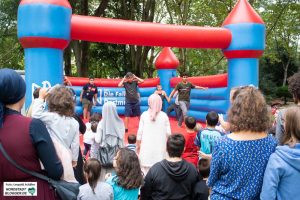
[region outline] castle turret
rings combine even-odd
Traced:
[[[239,0],[235,6],[232,11],[225,20],[222,26],[230,30],[232,34],[232,39],[231,43],[229,47],[223,50],[224,54],[228,60],[228,88],[230,89],[237,86],[253,84],[253,85],[258,86],[258,82],[259,64],[258,58],[262,55],[265,48],[265,25],[263,21],[259,15],[255,11],[251,6],[247,0]]]
[[[21,0],[18,10],[18,37],[22,46],[25,50],[25,69],[26,73],[25,76],[27,88],[26,97],[26,106],[27,108],[32,100],[32,91],[35,85],[43,86],[44,85],[52,86],[59,83],[62,83],[63,79],[63,51],[67,46],[70,40],[70,33],[72,10],[68,0]]]

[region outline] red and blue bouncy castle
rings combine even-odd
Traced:
[[[230,14],[225,20],[221,28],[215,28],[191,26],[181,26],[103,18],[86,16],[72,15],[72,8],[67,0],[21,0],[18,11],[18,37],[25,50],[25,64],[27,91],[26,96],[26,106],[30,105],[32,98],[32,89],[36,86],[49,87],[63,82],[63,51],[68,45],[71,39],[98,42],[121,44],[186,48],[206,48],[221,49],[228,60],[228,75],[218,75],[207,77],[193,77],[189,80],[195,84],[211,88],[205,91],[199,90],[193,90],[191,96],[191,106],[189,115],[196,117],[198,120],[205,121],[205,116],[208,111],[214,110],[220,113],[225,113],[229,104],[229,91],[233,87],[252,84],[258,87],[258,59],[263,53],[265,46],[265,26],[263,21],[260,17],[246,0],[239,0]],[[169,48],[165,48],[160,54],[168,54],[165,59],[158,59],[156,63],[159,79],[150,79],[140,86],[142,111],[147,108],[147,98],[154,90],[159,81],[168,95],[179,80],[176,76],[176,68],[179,63],[168,60],[171,53]],[[120,99],[124,99],[121,88],[115,88],[119,80],[99,80],[98,85],[101,91],[99,102],[113,100],[120,104],[119,113],[122,114],[123,110]],[[101,110],[101,106],[94,108],[96,112]],[[81,88],[75,88],[78,94]],[[78,106],[77,112],[81,112]]]
[[[97,106],[92,106],[92,112],[102,113],[102,107],[105,102],[110,101],[114,102],[117,106],[117,112],[122,116],[125,112],[125,88],[119,88],[118,83],[122,80],[118,79],[100,79],[96,78],[94,82],[98,89],[98,93]],[[139,84],[140,102],[140,106],[142,112],[148,109],[148,97],[155,92],[156,87],[159,83],[159,78],[152,78],[144,81],[143,83]],[[81,114],[83,113],[81,102],[80,104],[79,98],[83,85],[89,82],[88,78],[81,78],[69,77],[69,79],[75,92],[77,97],[76,100],[76,108],[75,106],[76,113]]]

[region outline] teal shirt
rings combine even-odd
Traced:
[[[195,139],[195,145],[200,147],[202,152],[206,154],[212,154],[213,149],[215,145],[215,143],[218,139],[222,137],[224,135],[219,131],[215,129],[207,128],[206,129],[202,129],[197,135]]]
[[[138,195],[139,189],[129,189],[131,190],[125,189],[117,184],[115,180],[118,178],[115,176],[110,176],[112,177],[108,178],[106,182],[110,185],[112,186],[114,195],[114,200],[136,200],[138,199]]]

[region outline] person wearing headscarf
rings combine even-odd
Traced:
[[[29,170],[40,173],[43,173],[52,179],[59,180],[63,173],[63,168],[61,162],[56,154],[54,146],[45,125],[39,119],[32,119],[21,115],[20,111],[24,105],[25,99],[26,86],[24,81],[21,76],[17,74],[14,70],[8,69],[0,69],[0,140],[3,147],[9,156],[18,164]],[[36,199],[52,200],[57,199],[54,190],[50,188],[47,182],[36,178],[22,172],[15,167],[0,153],[0,182],[36,182],[37,184]],[[39,160],[41,161],[45,169],[46,170],[42,170]],[[15,200],[24,199],[24,197],[14,197]],[[0,191],[4,190],[2,183],[0,186]]]
[[[148,100],[149,109],[142,113],[139,125],[137,136],[137,151],[139,155],[140,160],[143,173],[146,174],[152,165],[166,158],[167,153],[166,152],[166,146],[167,136],[171,135],[171,131],[169,119],[167,115],[161,109],[162,105],[162,101],[160,96],[156,94],[152,94]]]
[[[102,112],[102,118],[98,125],[97,130],[95,137],[95,142],[99,144],[100,148],[106,148],[110,150],[124,147],[124,139],[125,127],[123,122],[121,118],[118,116],[116,104],[113,102],[108,101],[103,105]],[[108,162],[112,165],[103,166],[103,170],[101,172],[100,180],[104,180],[107,173],[111,173],[113,170],[113,165],[112,167],[113,159]],[[117,152],[116,150],[115,153]]]

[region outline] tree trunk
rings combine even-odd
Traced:
[[[255,2],[255,0],[249,0],[249,3],[253,6]]]
[[[79,72],[80,76],[85,77],[87,77],[89,74],[89,68],[88,57],[89,43],[84,41],[82,41],[81,44],[81,65],[79,69]]]
[[[95,16],[99,17],[100,16],[104,16],[105,10],[107,8],[109,0],[102,0],[97,9],[95,10],[94,15]]]
[[[155,4],[155,0],[147,0],[143,1],[142,10],[142,14],[141,16],[136,13],[138,13],[135,8],[139,6],[135,1],[131,0],[129,8],[128,5],[127,7],[126,1],[123,0],[122,3],[123,12],[125,20],[126,19],[135,20],[140,19],[138,20],[149,22],[153,22],[154,18]],[[131,61],[130,59],[130,67],[125,70],[127,71],[131,71],[137,75],[137,76],[142,77],[145,70],[147,73],[147,69],[152,66],[151,65],[149,66],[147,62],[148,54],[150,47],[135,46],[131,45],[129,47]]]
[[[64,51],[64,55],[65,69],[64,67],[65,74],[66,76],[70,76],[72,75],[71,68],[72,70],[71,63],[71,49],[70,44]]]
[[[74,53],[76,66],[77,68],[78,75],[81,76],[87,77],[89,73],[89,62],[88,64],[89,59],[88,54],[89,56],[89,48],[90,44],[89,42],[81,41],[72,41],[70,45]],[[74,13],[77,13],[85,16],[89,15],[89,2],[88,0],[84,0],[78,1],[71,0],[70,2],[74,11]],[[100,16],[104,15],[105,9],[107,8],[109,0],[102,0],[99,4],[99,5],[95,10],[93,13],[94,16]],[[65,69],[71,69],[70,66],[66,66],[68,65],[68,60],[71,61],[71,57],[70,55],[68,59],[68,53],[71,53],[70,49],[69,52],[65,54]],[[67,75],[67,70],[66,73]]]
[[[291,58],[289,57],[287,62],[285,66],[283,62],[283,66],[284,72],[283,85],[281,86],[285,86],[287,81],[287,74],[290,63]]]
[[[79,41],[72,41],[71,44],[70,43],[72,49],[74,53],[76,67],[77,69],[78,75],[81,75],[79,74],[80,70],[79,69],[81,65],[81,50]]]

